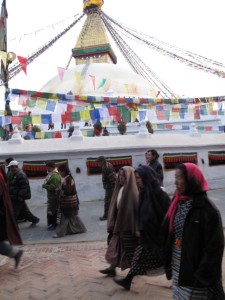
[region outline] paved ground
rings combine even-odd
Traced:
[[[126,291],[115,284],[112,279],[100,274],[98,270],[107,266],[104,257],[106,249],[106,222],[100,222],[98,218],[101,216],[103,209],[103,202],[87,202],[81,203],[80,210],[80,216],[87,227],[87,233],[81,234],[73,235],[58,239],[52,239],[53,232],[46,231],[46,203],[37,200],[37,201],[27,203],[34,214],[40,217],[40,223],[35,227],[30,227],[30,224],[26,222],[19,225],[24,244],[22,247],[24,251],[24,255],[19,269],[13,270],[13,260],[0,256],[0,300],[26,300],[30,299],[39,300],[47,299],[62,300],[78,299],[91,300],[105,300],[110,299],[114,300],[151,299],[162,300],[171,298],[170,282],[167,281],[164,275],[154,276],[139,276],[134,279],[130,292]],[[225,190],[209,191],[210,198],[219,206],[225,226]],[[126,271],[122,272],[118,270],[118,275],[125,275]],[[225,262],[222,269],[225,274]]]

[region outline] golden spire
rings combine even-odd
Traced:
[[[98,63],[112,63],[116,64],[117,60],[116,56],[113,51],[110,44],[106,31],[105,27],[103,23],[99,14],[100,9],[103,4],[103,0],[92,0],[86,1],[84,0],[84,10],[87,15],[86,20],[82,28],[79,36],[77,40],[75,48],[72,49],[72,54],[76,61],[76,64],[86,64],[91,62]]]

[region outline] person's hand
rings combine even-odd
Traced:
[[[107,240],[107,244],[108,246],[113,235],[113,233],[111,231],[110,233],[108,233]]]
[[[113,231],[113,226],[111,226],[107,228],[107,232],[110,233],[114,232]]]
[[[165,271],[167,279],[167,280],[171,280],[172,278],[172,268],[166,268]]]
[[[135,233],[135,236],[139,238],[140,236],[140,231],[137,230]]]

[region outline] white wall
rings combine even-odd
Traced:
[[[225,180],[225,165],[221,166],[208,166],[208,151],[214,151],[225,150],[225,138],[224,134],[209,134],[196,137],[192,137],[186,134],[177,134],[173,135],[166,134],[152,135],[150,134],[142,138],[134,135],[127,136],[92,137],[88,138],[84,137],[83,140],[72,140],[68,138],[62,139],[34,140],[26,140],[21,144],[11,144],[5,141],[0,143],[0,161],[4,161],[6,157],[12,156],[20,162],[20,167],[22,167],[23,161],[33,161],[37,160],[44,161],[58,159],[68,159],[70,168],[72,173],[75,178],[80,201],[90,201],[103,199],[104,195],[104,191],[102,187],[101,175],[87,175],[86,159],[89,157],[97,157],[100,155],[110,156],[114,157],[119,156],[132,155],[133,163],[133,167],[137,168],[140,163],[145,163],[145,153],[147,149],[153,148],[159,151],[161,164],[163,153],[198,152],[198,164],[203,171],[211,189],[224,188]],[[41,187],[44,179],[30,179],[32,194],[32,199],[46,201],[46,195]],[[164,184],[167,191],[172,194],[174,190],[174,170],[164,171]],[[76,168],[80,168],[81,173],[76,174]],[[201,159],[206,163],[203,164]]]

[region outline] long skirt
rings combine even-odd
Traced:
[[[147,275],[149,270],[155,270],[163,266],[162,260],[160,254],[155,254],[150,250],[142,245],[138,245],[135,251],[131,266],[129,273],[129,274],[134,276],[139,275]]]
[[[128,232],[120,235],[113,234],[113,235],[109,242],[105,257],[107,262],[112,266],[121,268],[121,270],[126,270],[124,269],[130,268],[131,263],[138,240],[135,236]]]
[[[224,290],[223,289],[222,282],[218,282],[215,286],[208,288],[202,288],[190,287],[178,286],[178,282],[180,265],[181,253],[181,249],[177,247],[174,246],[173,250],[172,269],[172,282],[173,299],[182,300],[215,300],[224,300],[225,298]]]
[[[66,217],[63,213],[61,213],[59,226],[58,224],[56,228],[56,234],[61,237],[72,234],[82,233],[86,232],[86,228],[79,216],[75,214],[70,217]]]

